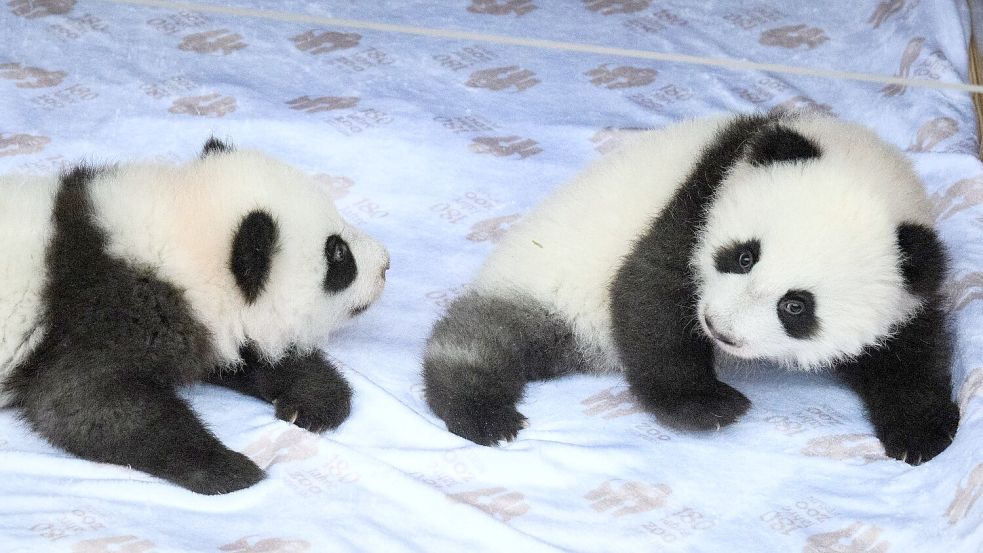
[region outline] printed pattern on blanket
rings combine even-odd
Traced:
[[[75,459],[45,444],[6,409],[0,415],[0,550],[86,553],[191,551],[258,552],[345,551],[770,551],[814,553],[979,552],[983,542],[983,165],[975,156],[977,137],[970,98],[962,92],[721,68],[324,25],[316,17],[333,17],[964,83],[968,26],[963,1],[883,0],[793,4],[777,0],[696,2],[636,0],[394,0],[385,2],[206,0],[201,5],[254,12],[221,13],[88,0],[0,0],[0,170],[42,172],[82,159],[104,162],[145,156],[174,162],[192,157],[210,134],[270,152],[317,175],[349,220],[382,239],[393,254],[388,289],[379,303],[325,345],[357,391],[352,416],[338,431],[318,437],[274,418],[270,405],[213,386],[195,386],[183,394],[221,439],[265,468],[269,478],[251,489],[221,497],[201,497],[134,470]],[[640,410],[618,376],[578,376],[531,385],[520,409],[531,421],[516,442],[497,449],[478,447],[447,432],[424,404],[419,373],[422,347],[430,326],[513,222],[587,163],[610,150],[626,132],[727,110],[824,111],[871,126],[911,155],[936,208],[938,226],[953,255],[952,314],[958,340],[953,392],[964,416],[954,444],[936,460],[915,468],[885,457],[855,396],[827,375],[785,374],[771,368],[723,375],[755,403],[743,420],[715,434],[697,435],[671,431]]]

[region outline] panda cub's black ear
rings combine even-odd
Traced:
[[[763,166],[777,163],[790,162],[797,162],[820,158],[822,151],[815,142],[792,129],[783,125],[767,125],[752,138],[749,144],[747,152],[747,161],[754,166]]]
[[[234,151],[233,146],[229,143],[220,140],[212,136],[207,140],[202,149],[200,156],[203,159],[211,155],[215,154],[228,153]]]
[[[898,246],[901,254],[900,265],[905,284],[911,293],[922,297],[930,295],[939,290],[946,276],[947,268],[947,257],[944,247],[935,230],[925,225],[914,223],[902,223],[896,230]]]

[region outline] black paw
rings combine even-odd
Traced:
[[[352,392],[350,386],[340,377],[329,382],[315,383],[307,381],[297,381],[278,398],[274,400],[276,417],[312,432],[322,432],[337,428],[350,415]]]
[[[696,393],[692,393],[665,399],[654,410],[658,419],[669,426],[683,430],[717,430],[734,422],[750,408],[751,402],[741,392],[722,382],[717,382],[713,389]]]
[[[448,413],[444,419],[449,431],[480,445],[489,446],[496,445],[501,441],[511,441],[515,439],[519,431],[526,426],[527,419],[512,405],[499,405],[495,406],[475,406],[471,409]]]
[[[159,475],[185,488],[197,493],[208,495],[224,494],[247,488],[264,479],[265,474],[256,464],[243,454],[223,448],[209,451],[205,453],[195,452],[182,459],[184,466]]]
[[[925,415],[923,419],[910,422],[902,427],[879,429],[878,434],[884,446],[887,455],[915,466],[919,465],[930,460],[946,449],[953,440],[959,423],[958,407],[953,402],[948,402],[944,409]]]

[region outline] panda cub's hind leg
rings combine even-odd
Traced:
[[[65,355],[43,358],[14,382],[14,399],[29,424],[53,444],[82,458],[131,467],[170,481],[197,493],[208,494],[228,493],[251,486],[264,478],[264,472],[246,456],[225,447],[202,423],[183,400],[177,395],[172,383],[145,375],[138,375],[95,351],[76,356]]]
[[[276,406],[276,417],[313,432],[320,432],[336,428],[348,417],[351,409],[352,389],[334,365],[317,350],[306,352],[291,350],[279,360],[272,362],[265,360],[254,346],[245,346],[239,350],[244,363],[238,369],[216,372],[207,378],[207,382],[227,387],[272,403]]]
[[[513,440],[526,423],[526,419],[515,407],[521,398],[527,381],[549,378],[571,368],[575,346],[574,334],[565,322],[534,299],[525,296],[501,297],[486,296],[470,291],[454,301],[443,318],[436,324],[426,346],[423,375],[427,402],[434,413],[443,419],[451,432],[482,445],[493,445],[503,440]]]

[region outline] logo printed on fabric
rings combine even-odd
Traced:
[[[843,414],[826,404],[810,407],[788,414],[780,414],[767,417],[763,421],[773,424],[775,430],[787,436],[791,436],[808,430],[823,429],[843,425],[846,418]]]
[[[470,5],[467,7],[467,11],[480,14],[497,15],[506,15],[513,14],[517,16],[523,16],[539,8],[534,4],[532,0],[472,0]]]
[[[950,292],[950,297],[952,298],[954,306],[950,312],[956,313],[967,307],[974,301],[983,299],[983,271],[978,271],[969,273],[955,280],[949,282],[946,286]]]
[[[910,152],[925,152],[929,151],[937,144],[955,135],[958,131],[958,123],[953,119],[949,117],[938,117],[926,121],[918,130],[915,140],[906,150]]]
[[[879,539],[883,530],[878,526],[855,522],[849,526],[840,530],[812,535],[808,538],[807,543],[803,549],[803,553],[886,553],[890,547],[890,542]]]
[[[216,29],[218,30],[205,31],[192,34],[186,36],[178,47],[180,50],[206,54],[220,53],[224,56],[247,47],[246,43],[242,41],[242,36],[227,29]]]
[[[456,71],[470,67],[480,63],[490,62],[500,57],[496,53],[480,45],[471,45],[443,54],[436,54],[431,57],[446,68]]]
[[[370,47],[363,50],[345,55],[332,58],[328,60],[329,64],[350,74],[359,73],[373,67],[393,65],[396,60],[386,52],[374,47]]]
[[[496,210],[501,204],[489,196],[480,192],[468,191],[449,200],[432,205],[429,210],[434,213],[442,220],[452,224],[456,224],[474,216]]]
[[[474,480],[477,476],[467,462],[452,451],[444,452],[439,461],[434,461],[429,473],[417,472],[410,473],[410,476],[438,489],[446,489],[461,484],[465,484]],[[419,398],[423,398],[422,389]]]
[[[878,5],[867,22],[872,25],[875,30],[877,28],[888,20],[893,18],[901,20],[907,20],[914,8],[919,4],[919,0],[908,1],[906,0],[883,0]]]
[[[959,486],[956,490],[954,497],[945,514],[951,526],[965,519],[976,503],[983,495],[983,462],[976,466]]]
[[[325,188],[331,199],[336,201],[347,196],[354,185],[354,181],[348,177],[340,176],[335,176],[323,173],[319,173],[313,177],[319,184]]]
[[[315,113],[334,110],[354,108],[360,101],[360,97],[347,97],[325,96],[313,98],[306,95],[285,102],[293,110],[303,111],[307,113]]]
[[[464,292],[467,286],[463,284],[454,287],[438,290],[434,290],[426,293],[425,297],[440,308],[446,309],[454,299]],[[425,399],[421,393],[420,399]]]
[[[349,33],[329,31],[319,31],[315,29],[307,31],[291,38],[297,49],[312,55],[319,55],[345,49],[353,48],[359,45],[362,36],[356,33]]]
[[[100,18],[90,14],[85,14],[78,17],[67,16],[63,18],[60,23],[53,23],[48,25],[47,29],[61,39],[66,40],[78,40],[84,35],[91,32],[104,32],[109,28],[109,24]]]
[[[886,459],[883,446],[877,438],[869,434],[838,434],[812,438],[800,452],[806,456],[823,457],[838,460],[850,460],[859,459],[865,464],[875,461]]]
[[[150,27],[166,35],[173,35],[184,30],[201,27],[208,24],[210,20],[202,14],[194,12],[181,11],[176,13],[151,19],[146,22]]]
[[[353,484],[359,481],[361,476],[357,471],[353,469],[350,462],[345,458],[337,454],[332,456],[328,462],[314,468],[295,470],[289,472],[286,482],[297,494],[303,497],[309,497],[331,491],[341,486]]]
[[[714,519],[691,507],[686,507],[658,520],[653,520],[645,523],[640,526],[644,531],[661,539],[663,543],[672,543],[687,539],[693,535],[714,527],[716,523]]]
[[[245,536],[236,541],[223,545],[218,548],[221,551],[232,553],[301,553],[309,550],[311,546],[309,541],[298,539],[274,538],[263,538],[259,539],[252,536]]]
[[[174,101],[168,111],[173,114],[180,114],[196,116],[222,117],[237,110],[237,103],[235,98],[231,96],[224,96],[216,92],[209,94],[179,98]]]
[[[813,49],[829,41],[829,38],[821,28],[811,27],[805,24],[793,25],[783,26],[762,32],[759,38],[759,43],[763,45],[781,47],[789,49],[795,49],[801,46],[805,46],[809,49]]]
[[[512,224],[521,219],[522,215],[521,213],[512,214],[488,219],[474,223],[471,227],[470,232],[466,235],[466,239],[473,242],[482,242],[486,241],[497,242],[507,233]]]
[[[155,546],[154,542],[132,535],[123,535],[103,538],[84,540],[75,544],[72,549],[72,553],[144,553],[153,550]]]
[[[667,30],[671,27],[685,27],[690,24],[685,18],[667,9],[661,9],[652,13],[623,22],[623,25],[629,30],[640,33],[653,34],[659,33]]]
[[[920,55],[925,41],[924,37],[915,37],[909,41],[902,55],[900,64],[895,76],[901,78],[909,78],[911,75],[911,69]],[[892,97],[902,95],[906,91],[907,87],[900,84],[888,84],[881,89],[881,94],[886,97]]]
[[[792,505],[786,505],[777,510],[767,512],[759,517],[761,521],[767,524],[769,528],[779,534],[789,536],[795,531],[807,528],[831,519],[837,514],[835,510],[820,500],[813,497],[797,501]]]
[[[975,207],[983,202],[983,173],[970,178],[962,179],[942,191],[932,194],[929,199],[932,203],[934,216],[937,221],[945,220],[962,211]]]
[[[492,487],[457,493],[447,495],[454,502],[467,504],[477,508],[492,516],[502,522],[506,523],[527,513],[530,509],[529,504],[524,501],[524,494],[501,487]]]
[[[81,84],[75,84],[31,98],[31,103],[45,110],[55,110],[93,100],[100,95],[88,87]]]
[[[745,101],[755,104],[761,104],[773,100],[777,94],[787,92],[792,88],[786,83],[776,78],[764,77],[745,87],[734,87],[730,90]]]
[[[5,63],[0,65],[0,79],[15,81],[16,88],[31,89],[44,88],[56,86],[62,82],[67,75],[65,71],[51,71],[35,67],[27,66],[23,66],[19,63]]]
[[[45,146],[51,142],[50,138],[43,136],[39,136],[27,134],[10,134],[0,133],[0,157],[6,157],[36,153],[44,149]]]
[[[643,108],[658,112],[665,112],[668,108],[674,104],[688,100],[695,96],[694,91],[686,87],[670,83],[663,86],[652,92],[635,92],[626,96],[628,100]]]
[[[316,435],[296,427],[292,426],[286,429],[273,428],[264,433],[248,445],[241,452],[264,469],[276,464],[305,460],[314,457],[318,451],[318,444]]]
[[[583,413],[589,416],[598,417],[607,420],[645,412],[642,406],[628,388],[624,388],[615,393],[620,387],[613,386],[583,399],[580,403],[584,406]]]
[[[480,115],[473,114],[452,117],[446,116],[436,116],[433,121],[440,123],[444,128],[449,130],[455,134],[494,131],[499,129],[499,125]]]
[[[78,508],[57,515],[43,523],[36,524],[30,527],[30,531],[38,536],[52,543],[67,537],[73,537],[86,532],[101,530],[105,528],[100,515],[88,507]]]
[[[33,19],[45,17],[52,15],[62,15],[70,12],[76,4],[76,0],[9,0],[8,5],[15,16],[23,17],[27,19]]]
[[[722,15],[723,19],[743,30],[750,30],[760,26],[779,21],[785,17],[784,13],[771,7],[758,5],[760,6],[751,6],[740,12],[729,12]]]
[[[587,9],[593,12],[597,12],[606,16],[618,14],[625,14],[639,12],[648,8],[651,4],[651,0],[584,0],[584,4]]]
[[[469,147],[473,153],[480,154],[489,154],[498,157],[508,157],[516,154],[521,160],[541,153],[543,150],[535,140],[514,135],[509,136],[495,137],[475,137]]]
[[[532,70],[523,69],[515,65],[506,66],[475,71],[470,76],[465,85],[474,88],[485,88],[495,91],[503,91],[514,87],[516,92],[521,92],[542,82],[535,78],[536,74]]]
[[[959,398],[958,402],[962,413],[966,413],[970,402],[975,398],[979,397],[983,397],[983,366],[970,371],[966,379],[960,388],[959,393]]]
[[[598,487],[587,492],[583,497],[590,502],[590,508],[599,513],[607,513],[615,517],[647,512],[663,507],[672,490],[665,484],[652,485],[638,481],[624,481],[613,479],[604,482]],[[617,488],[613,487],[616,482],[620,484]]]
[[[655,81],[658,72],[653,69],[628,66],[621,66],[610,69],[609,64],[605,63],[584,73],[585,76],[589,77],[593,85],[610,89],[630,88],[648,85]]]

